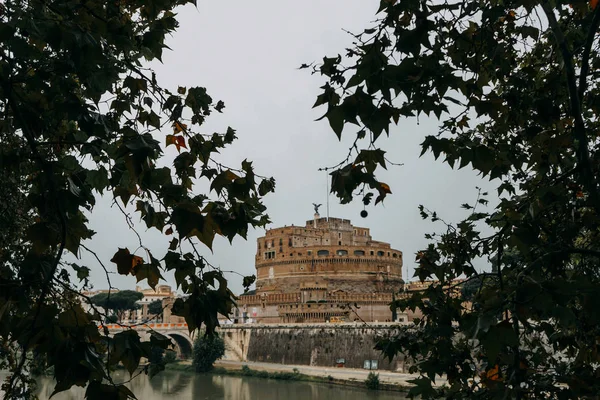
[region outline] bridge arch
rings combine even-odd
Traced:
[[[184,334],[177,332],[167,332],[166,335],[172,339],[175,344],[175,349],[179,357],[180,358],[187,359],[192,357],[193,342],[190,337]]]

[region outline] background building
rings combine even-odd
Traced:
[[[157,285],[155,289],[148,288],[146,289],[136,286],[135,291],[143,294],[143,296],[137,303],[139,308],[124,313],[123,319],[119,322],[125,324],[135,324],[145,322],[183,323],[185,318],[172,315],[171,309],[175,299],[180,296],[168,285]],[[148,309],[150,304],[157,300],[162,303],[163,311],[162,315],[156,316],[151,314]],[[85,291],[82,294],[90,298],[97,294],[109,292],[107,289],[92,291]],[[112,311],[105,310],[101,307],[95,307],[101,312],[107,315],[111,315]],[[88,304],[84,302],[84,308],[88,311],[92,311],[92,307]],[[110,293],[116,293],[120,291],[117,289],[112,289]]]
[[[176,297],[176,294],[169,285],[157,285],[155,290],[150,288],[146,289],[136,286],[136,291],[142,293],[144,296],[138,303],[141,307],[131,313],[132,321],[139,322],[146,321],[163,322],[163,319],[166,323],[172,317],[170,313],[170,307],[164,307],[168,304],[170,304],[169,299]],[[158,317],[149,313],[148,308],[149,304],[157,300],[161,302],[164,309],[169,308],[169,317],[165,319],[165,313]],[[178,321],[171,321],[174,323]]]

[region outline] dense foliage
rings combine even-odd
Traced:
[[[165,364],[173,363],[173,362],[177,361],[177,353],[173,350],[165,350],[163,356],[163,360]]]
[[[374,390],[378,390],[380,386],[379,374],[377,374],[373,372],[369,372],[369,373],[366,380],[365,381],[365,385],[367,389]]]
[[[113,314],[117,316],[117,321],[121,323],[126,312],[137,310],[142,306],[138,303],[144,296],[142,293],[130,290],[123,290],[121,291],[117,291],[113,293],[107,292],[102,292],[95,295],[90,298],[91,304],[113,312]]]
[[[213,369],[214,362],[222,357],[225,352],[225,344],[223,338],[216,334],[214,335],[199,335],[197,339],[194,341],[193,352],[193,365],[196,372],[207,372]]]
[[[148,313],[151,318],[158,318],[163,312],[163,308],[162,301],[160,300],[155,300],[148,304]]]
[[[425,314],[415,325],[377,346],[392,358],[400,352],[416,360],[411,370],[419,375],[410,394],[424,398],[571,399],[595,396],[600,392],[600,295],[600,248],[599,132],[600,66],[598,35],[600,12],[597,0],[506,0],[478,1],[382,0],[376,25],[354,35],[354,44],[341,56],[327,57],[313,69],[327,80],[314,106],[327,107],[325,115],[335,133],[355,135],[356,141],[347,159],[332,171],[332,190],[344,203],[359,194],[365,204],[382,201],[392,188],[376,179],[377,168],[386,167],[385,151],[377,147],[380,136],[401,120],[429,116],[440,120],[439,133],[425,137],[421,147],[453,168],[471,167],[496,185],[497,193],[480,193],[475,203],[462,205],[471,212],[465,220],[454,223],[421,206],[422,217],[443,225],[442,233],[426,235],[432,243],[416,255],[418,279],[436,278],[440,282],[407,299],[398,299],[392,304],[393,309],[418,308]],[[469,304],[455,294],[453,279],[460,277],[480,282]],[[473,264],[487,262],[487,274],[479,275]],[[446,389],[433,385],[442,374],[448,381]],[[498,206],[488,208],[488,199]]]
[[[239,168],[226,167],[215,157],[236,139],[235,129],[227,128],[221,133],[203,133],[198,129],[212,113],[224,111],[224,103],[212,99],[203,87],[161,87],[153,71],[143,66],[147,62],[161,59],[166,37],[178,27],[174,8],[191,0],[126,0],[120,1],[10,0],[0,3],[0,158],[0,222],[2,226],[0,251],[0,368],[13,372],[3,385],[8,400],[32,395],[28,369],[31,351],[44,357],[53,369],[57,392],[88,384],[87,398],[126,398],[134,396],[125,386],[113,383],[109,372],[120,362],[131,372],[136,371],[141,357],[150,357],[152,347],[167,348],[171,340],[153,331],[150,341],[143,341],[133,329],[110,336],[107,330],[97,328],[104,318],[98,309],[87,310],[81,303],[91,303],[74,288],[80,283],[86,288],[90,268],[104,268],[107,278],[115,271],[155,287],[165,271],[173,272],[179,289],[187,296],[176,301],[172,313],[184,317],[191,331],[203,325],[209,333],[218,325],[217,313],[229,314],[234,298],[222,273],[205,262],[199,242],[210,248],[216,234],[231,240],[237,235],[245,237],[249,227],[264,226],[268,221],[261,198],[274,189],[274,180],[256,175],[251,162],[244,159]],[[164,249],[147,249],[140,235],[138,244],[123,243],[115,252],[110,265],[104,263],[105,255],[95,253],[89,240],[94,236],[86,218],[100,196],[113,199],[115,214],[136,230],[132,215],[138,216],[146,227],[164,234]],[[84,251],[98,262],[91,265],[66,262],[66,251],[78,258]],[[162,369],[161,363],[151,363],[144,370],[152,375]],[[179,154],[165,160],[165,149]],[[208,187],[204,194],[196,188],[199,183]],[[252,277],[243,280],[250,286]]]

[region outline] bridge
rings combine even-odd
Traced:
[[[137,325],[134,328],[138,333],[142,340],[149,340],[150,331],[153,330],[172,339],[174,343],[174,349],[177,353],[178,357],[184,359],[192,357],[193,342],[195,338],[194,333],[190,334],[187,323],[145,323],[147,324]],[[131,328],[122,326],[118,324],[105,324],[104,326],[108,329],[110,334],[112,335]]]

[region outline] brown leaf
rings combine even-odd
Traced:
[[[131,252],[126,248],[119,248],[110,261],[117,264],[117,269],[119,274],[126,275],[130,273],[132,269],[132,260],[133,256],[129,253]]]
[[[132,255],[131,265],[131,269],[135,268],[138,264],[143,264],[144,262],[143,258],[135,255]]]
[[[127,248],[119,248],[110,261],[117,264],[117,269],[119,274],[126,275],[130,273],[134,273],[134,268],[138,265],[143,264],[144,261],[143,258],[132,254],[130,252]]]
[[[185,141],[185,139],[183,136],[167,135],[166,138],[166,145],[168,146],[172,144],[174,144],[179,152],[181,147],[186,148],[187,148]]]
[[[180,121],[176,121],[175,123],[174,121],[173,128],[174,134],[176,134],[187,130],[187,125],[179,122]]]
[[[391,194],[391,190],[389,186],[385,183],[380,183],[381,190],[386,193],[389,194]]]
[[[167,135],[166,138],[166,146],[168,146],[172,144],[176,144],[175,136],[173,135]]]
[[[176,141],[176,145],[179,151],[180,146],[181,147],[188,149],[187,148],[185,141],[185,138],[182,136],[177,136],[175,137]]]
[[[387,194],[391,194],[391,190],[389,186],[385,183],[381,182],[379,184],[378,190],[379,194],[377,197],[375,201],[375,205],[376,205],[384,200]]]
[[[486,371],[486,377],[491,380],[494,381],[500,380],[499,367],[497,364],[493,366],[493,367]]]

